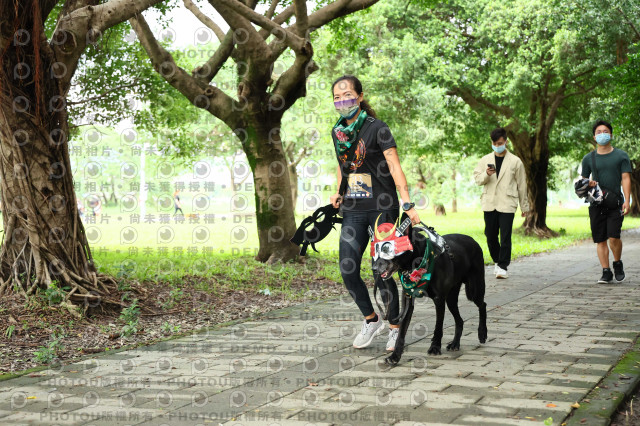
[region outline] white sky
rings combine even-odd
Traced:
[[[200,35],[205,43],[216,39],[215,34],[191,13],[184,5],[182,1],[178,1],[179,6],[170,13],[172,22],[164,32],[159,24],[160,14],[152,10],[144,13],[145,17],[156,37],[160,40],[164,41],[166,35],[173,36],[174,40],[173,46],[178,47],[185,47],[194,44],[196,34]],[[225,33],[229,28],[225,20],[221,18],[215,10],[209,3],[195,0],[194,2],[203,13],[214,21]],[[210,37],[205,42],[205,37]]]
[[[165,35],[173,36],[174,40],[173,46],[178,47],[185,47],[191,45],[198,44],[200,41],[204,43],[217,39],[214,33],[199,20],[186,8],[181,0],[177,0],[179,6],[171,12],[172,22],[167,30],[163,32],[160,25],[158,25],[160,15],[152,10],[144,13],[144,15],[157,38],[163,40]],[[225,33],[230,28],[226,22],[207,1],[197,0],[193,1],[203,13],[214,21]],[[256,11],[263,15],[268,8],[268,4],[261,4],[256,7]],[[309,15],[315,7],[315,2],[307,1],[307,8]],[[278,7],[277,12],[281,11],[283,7]],[[295,17],[290,21],[295,23]]]

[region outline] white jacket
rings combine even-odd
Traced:
[[[523,163],[518,157],[507,150],[497,178],[495,173],[490,176],[486,173],[487,165],[496,163],[494,152],[483,156],[474,170],[474,179],[477,185],[483,186],[481,198],[481,203],[483,211],[491,211],[495,210],[505,213],[516,213],[519,200],[521,211],[525,213],[529,211],[529,204],[526,180],[526,175]]]

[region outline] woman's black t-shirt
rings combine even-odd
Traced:
[[[387,149],[397,146],[388,125],[380,120],[368,116],[358,135],[358,142],[349,176],[347,190],[343,197],[342,212],[353,211],[392,210],[399,209],[398,197],[394,181],[383,153]],[[337,149],[337,139],[335,134],[332,130],[332,137],[337,158],[341,166],[346,160],[346,153],[339,155]]]

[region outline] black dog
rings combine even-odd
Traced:
[[[478,336],[480,343],[485,343],[487,338],[484,267],[483,252],[478,243],[471,237],[461,234],[448,234],[443,236],[446,243],[445,249],[437,256],[438,246],[434,245],[435,258],[430,280],[423,285],[424,293],[434,301],[437,319],[431,345],[427,353],[440,356],[445,308],[445,303],[455,320],[455,334],[453,339],[447,346],[447,350],[459,350],[464,321],[460,315],[458,307],[458,295],[464,282],[466,295],[479,309],[479,319]],[[427,235],[424,228],[411,226],[403,213],[403,222],[399,229],[389,224],[382,224],[376,231],[376,237],[372,243],[373,270],[385,280],[397,271],[404,276],[405,283],[412,272],[416,270],[421,264],[427,248]],[[415,298],[408,295],[403,288],[402,311],[404,315],[400,324],[399,336],[393,353],[384,360],[388,365],[397,365],[404,350],[405,337],[411,320]],[[394,242],[383,248],[384,241]],[[377,250],[380,250],[386,254],[373,254]]]

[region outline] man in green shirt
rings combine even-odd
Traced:
[[[596,244],[598,257],[603,269],[603,273],[598,283],[610,283],[615,278],[617,282],[624,281],[625,275],[621,259],[622,247],[622,242],[620,238],[621,228],[624,217],[629,211],[629,204],[631,184],[630,176],[632,171],[630,160],[626,152],[615,148],[611,145],[612,133],[612,127],[610,123],[600,120],[593,127],[593,133],[597,146],[595,153],[591,152],[582,159],[582,177],[590,178],[589,186],[593,187],[597,185],[605,192],[610,192],[609,196],[616,196],[619,201],[615,207],[592,203],[589,207],[590,222],[593,240]],[[609,267],[609,247],[614,254],[613,273]],[[595,172],[592,166],[595,154]]]

